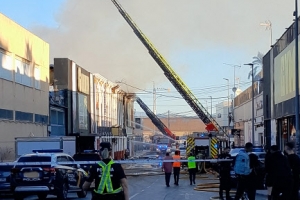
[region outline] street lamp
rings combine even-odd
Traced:
[[[211,100],[211,114],[210,112],[212,118],[212,96],[209,96]]]
[[[295,108],[296,106],[295,110],[296,132],[296,151],[298,156],[300,156],[300,143],[299,116],[299,69],[298,50],[299,52],[298,45],[298,2],[299,1],[295,0],[295,9],[294,13],[295,19],[295,29],[294,27],[295,35],[295,77]]]
[[[252,63],[247,63],[249,64],[245,64],[243,65],[247,65],[251,66],[252,82],[252,142],[254,146],[254,129],[255,131],[254,126],[254,75],[253,68],[254,64]]]
[[[228,110],[228,127],[227,132],[228,132],[230,127],[229,114],[229,97],[230,99],[229,94],[229,89],[230,91],[229,86],[229,79],[225,78],[222,79],[227,80],[228,88],[228,100],[227,104]]]
[[[236,76],[235,75],[235,71],[237,67],[240,68],[241,68],[241,65],[237,65],[231,64],[223,63],[224,65],[228,65],[234,68],[234,85],[232,89],[232,90],[234,94],[233,99],[232,112],[233,120],[234,118],[234,101],[237,89],[237,88],[235,84]]]

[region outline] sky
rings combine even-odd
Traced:
[[[119,0],[119,2],[146,36],[167,61],[173,69],[208,111],[212,108],[214,114],[216,104],[227,100],[228,94],[228,82],[224,78],[229,79],[229,89],[231,97],[235,79],[236,86],[243,90],[250,86],[251,81],[248,77],[250,67],[243,64],[253,62],[253,57],[260,52],[264,54],[271,48],[270,36],[272,32],[272,44],[276,41],[293,22],[294,1],[270,0],[228,0],[224,1],[214,0]],[[124,19],[110,0],[90,0],[86,1],[78,0],[1,0],[0,12],[49,43],[50,47],[50,64],[53,63],[53,58],[60,58],[67,57],[89,71],[100,74],[111,81],[118,82],[126,92],[135,92],[152,110],[154,105],[153,94],[153,84],[156,89],[156,114],[169,113],[192,116],[196,115],[168,80]],[[259,24],[268,20],[272,23],[272,31]],[[135,108],[137,113],[143,111],[136,103]],[[234,69],[233,65],[241,65]]]

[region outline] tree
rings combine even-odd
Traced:
[[[263,77],[258,76],[263,66],[263,57],[264,55],[260,52],[258,52],[257,56],[254,56],[253,59],[254,59],[252,63],[254,64],[253,67],[253,72],[254,78],[256,81],[260,79],[261,78]],[[251,69],[248,75],[248,78],[249,80],[252,75],[252,71]]]

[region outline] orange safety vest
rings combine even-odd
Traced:
[[[173,167],[180,167],[180,165],[181,167],[180,162],[173,162]],[[180,160],[180,155],[174,155],[173,158],[175,160]]]

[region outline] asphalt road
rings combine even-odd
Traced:
[[[195,186],[189,185],[189,181],[186,174],[181,174],[181,177],[179,181],[179,186],[173,185],[173,179],[171,176],[171,182],[170,187],[166,187],[164,180],[164,175],[146,176],[128,176],[129,190],[130,195],[130,200],[151,200],[155,199],[160,200],[189,200],[187,199],[196,200],[194,199],[208,200],[212,197],[218,196],[218,192],[208,192],[198,191],[194,190]],[[215,182],[218,180],[213,180],[201,179],[197,176],[196,184],[211,182]],[[69,199],[78,199],[76,194],[69,194]],[[261,200],[266,199],[267,196],[257,195],[257,200]],[[25,199],[27,200],[38,200],[37,196],[32,196]],[[82,200],[86,200],[91,199],[90,191],[86,198],[82,198]],[[48,199],[56,199],[56,196],[48,196]],[[3,195],[0,199],[4,199]],[[13,199],[8,197],[7,199]]]

